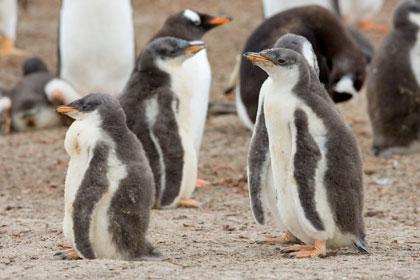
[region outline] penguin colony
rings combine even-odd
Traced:
[[[3,133],[50,127],[61,124],[61,119],[52,109],[52,104],[60,103],[56,111],[74,120],[67,131],[63,146],[70,157],[66,178],[63,233],[72,248],[55,254],[63,259],[102,258],[129,260],[162,259],[162,255],[147,238],[151,208],[169,208],[179,206],[196,207],[201,204],[191,198],[197,179],[197,165],[209,100],[211,71],[202,37],[213,28],[230,21],[230,17],[216,17],[187,9],[169,17],[135,60],[135,44],[131,0],[120,1],[116,10],[114,1],[63,0],[61,10],[58,49],[58,72],[56,77],[49,72],[43,61],[35,57],[29,57],[23,65],[23,79],[11,90],[0,89],[0,128]],[[360,151],[354,135],[334,103],[349,99],[361,89],[368,69],[367,82],[368,109],[374,133],[373,153],[378,156],[419,152],[420,76],[420,45],[417,41],[420,25],[420,0],[404,0],[395,10],[393,28],[367,69],[373,52],[368,41],[347,28],[331,11],[319,6],[304,6],[290,9],[286,6],[271,8],[272,2],[265,0],[266,19],[249,37],[241,58],[237,94],[237,111],[246,126],[253,131],[249,150],[247,171],[251,209],[257,224],[264,224],[269,211],[279,228],[286,232],[285,236],[273,240],[282,243],[303,242],[283,249],[283,253],[290,257],[311,257],[326,256],[328,249],[351,247],[368,254],[363,217],[363,169]],[[14,46],[16,14],[11,12],[7,23],[0,24],[3,29],[0,55],[22,55]],[[112,26],[104,38],[92,31],[105,22]],[[2,1],[11,10],[17,10],[16,1]],[[100,6],[103,13],[94,18],[89,15]],[[345,1],[330,1],[343,6],[346,12]],[[87,37],[92,44],[85,46]],[[377,8],[383,1],[376,1]]]

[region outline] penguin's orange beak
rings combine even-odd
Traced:
[[[201,44],[197,45],[192,45],[186,48],[183,52],[186,53],[196,53],[200,51],[201,50],[205,49],[205,45]]]
[[[273,63],[274,62],[269,59],[265,57],[264,57],[257,53],[247,52],[248,53],[244,53],[244,57],[251,61],[264,61]]]
[[[207,22],[210,24],[213,25],[219,25],[227,23],[231,21],[232,19],[229,17],[217,17],[219,18],[214,18]]]
[[[59,113],[66,113],[74,111],[79,111],[81,110],[75,107],[67,106],[61,106],[57,108],[56,107],[56,111]]]

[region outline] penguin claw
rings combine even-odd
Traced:
[[[196,181],[196,187],[200,187],[209,186],[211,185],[211,182],[201,179],[198,178]]]
[[[75,260],[80,259],[80,258],[77,252],[72,248],[67,250],[59,252],[58,252],[53,255],[55,257],[57,257],[63,260]]]

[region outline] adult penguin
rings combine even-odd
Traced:
[[[247,41],[243,51],[259,51],[273,47],[275,42],[283,35],[287,33],[292,33],[306,37],[311,43],[316,54],[320,71],[320,79],[327,89],[332,99],[336,102],[342,102],[348,100],[360,90],[364,81],[367,62],[362,50],[351,37],[339,19],[332,13],[326,9],[319,6],[307,6],[288,10],[269,18],[256,28]],[[256,117],[260,87],[268,76],[264,71],[255,67],[243,57],[240,66],[240,78],[237,88],[236,101],[238,113],[241,119],[248,128],[252,129]]]
[[[182,69],[190,78],[190,82],[184,86],[191,88],[189,90],[192,95],[190,100],[188,121],[191,128],[191,133],[197,157],[198,158],[209,104],[209,98],[211,82],[211,70],[206,50],[204,49],[188,60],[182,65]],[[189,9],[187,9],[168,17],[163,26],[151,40],[162,37],[169,36],[189,41],[194,41],[201,40],[206,33],[214,28],[231,21],[231,17],[219,17],[197,12]]]
[[[58,78],[51,81],[46,88],[47,97],[51,100],[57,100],[65,104],[92,92],[102,92],[115,96],[119,96],[132,71],[135,61],[135,36],[131,0],[121,0],[117,1],[111,0],[63,0],[60,13],[58,44]]]

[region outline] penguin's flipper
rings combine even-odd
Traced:
[[[265,121],[264,111],[262,109],[263,105],[260,101],[257,118],[252,137],[248,157],[248,185],[252,212],[257,223],[263,225],[265,222],[266,212],[265,214],[266,208],[264,204],[263,191],[265,187],[268,170],[270,166],[269,139]]]
[[[176,198],[180,195],[183,172],[184,159],[183,161],[184,151],[181,139],[181,137],[178,132],[179,131],[176,116],[172,106],[174,101],[173,92],[168,88],[159,89],[158,95],[159,113],[152,129],[152,132],[156,139],[155,144],[160,147],[156,147],[159,152],[160,161],[163,163],[162,177],[163,181],[163,186],[160,193],[160,200],[157,206],[164,207],[173,207],[176,202]]]
[[[109,184],[107,176],[108,156],[111,148],[104,142],[100,141],[93,148],[89,149],[89,155],[90,161],[80,186],[77,191],[75,199],[73,203],[73,217],[75,247],[85,259],[92,259],[96,258],[90,238],[90,230],[96,226],[90,224],[96,221],[96,219],[101,219],[104,217],[97,217],[93,218],[92,215],[97,204],[109,188]]]
[[[328,203],[325,201],[315,201],[316,183],[316,171],[322,156],[320,149],[317,143],[312,136],[309,130],[309,121],[307,113],[303,109],[297,108],[294,114],[294,124],[290,124],[293,127],[292,132],[296,147],[296,151],[293,160],[294,169],[293,174],[293,178],[296,183],[296,187],[292,193],[294,204],[300,209],[296,211],[298,217],[298,221],[305,230],[305,232],[309,232],[314,234],[325,230],[324,222],[321,218],[320,214],[317,209],[317,203]]]

